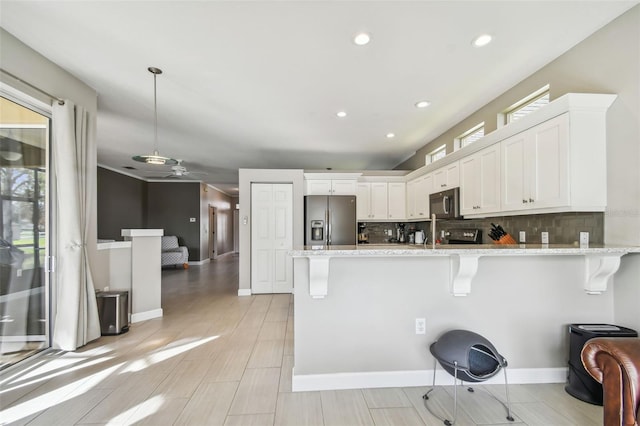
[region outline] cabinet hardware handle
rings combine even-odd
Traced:
[[[529,202],[534,202],[534,199],[530,198],[529,197]]]
[[[523,199],[522,202],[526,204],[527,203],[529,202],[525,199]]]

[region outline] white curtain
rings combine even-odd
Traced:
[[[67,100],[64,105],[53,104],[53,163],[55,176],[57,201],[56,226],[56,260],[55,280],[56,286],[54,327],[52,338],[54,348],[72,351],[99,337],[100,329],[94,286],[88,256],[87,241],[96,167],[96,146],[89,116],[85,109]]]

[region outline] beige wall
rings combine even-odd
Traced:
[[[485,134],[497,128],[497,114],[534,91],[549,83],[552,100],[571,92],[613,93],[619,96],[607,113],[608,206],[605,218],[605,242],[609,244],[623,244],[640,245],[640,5],[626,13],[483,107],[417,151],[415,155],[395,168],[400,169],[416,169],[424,165],[425,155],[442,144],[447,144],[447,152],[453,152],[453,139],[479,122],[485,121]]]

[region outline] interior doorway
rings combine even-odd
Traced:
[[[209,259],[214,260],[218,257],[217,242],[217,208],[210,205],[209,208]]]

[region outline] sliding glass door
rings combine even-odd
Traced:
[[[45,112],[37,112],[20,103],[18,99],[11,100],[4,96],[0,98],[0,321],[0,370],[50,346],[49,331],[49,281],[45,266],[48,254],[49,226],[48,171],[50,119]]]

